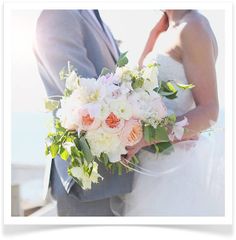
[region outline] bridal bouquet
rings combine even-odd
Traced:
[[[51,99],[47,100],[45,105],[49,111],[57,110],[57,116],[54,123],[55,131],[49,133],[46,142],[46,155],[51,154],[52,159],[59,155],[64,161],[69,161],[68,172],[83,189],[91,189],[93,183],[97,183],[104,178],[99,174],[98,165],[102,164],[113,173],[116,171],[121,174],[125,171],[130,171],[129,164],[137,164],[138,160],[135,155],[130,162],[121,161],[127,152],[126,147],[135,145],[143,138],[152,145],[158,153],[171,146],[170,141],[174,134],[177,138],[181,138],[184,129],[175,124],[176,118],[174,114],[169,115],[167,109],[163,101],[163,96],[172,99],[177,97],[177,87],[186,89],[193,87],[190,85],[180,85],[171,81],[167,82],[158,81],[158,66],[155,62],[141,69],[136,68],[131,69],[126,66],[128,60],[125,53],[120,56],[117,63],[117,67],[114,72],[104,68],[98,78],[83,78],[68,62],[68,67],[63,69],[60,73],[61,80],[65,81],[65,91],[63,97],[58,101]],[[172,126],[173,132],[168,134],[167,126]]]

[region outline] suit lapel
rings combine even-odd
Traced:
[[[98,27],[96,23],[91,17],[89,13],[85,10],[80,10],[80,12],[81,14],[88,23],[98,34],[103,40],[106,44],[106,45],[114,60],[116,63],[117,57],[115,51],[115,50],[110,42],[108,38],[101,28]]]

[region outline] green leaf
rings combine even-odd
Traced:
[[[195,87],[195,85],[191,84],[184,84],[176,83],[177,87],[178,87],[184,90],[189,89],[191,89]]]
[[[83,151],[81,151],[76,147],[71,147],[71,156],[77,159],[80,159],[84,157],[84,154],[81,152]]]
[[[173,99],[177,97],[177,94],[178,92],[170,81],[166,82],[165,81],[161,81],[160,84],[160,88],[159,86],[158,92],[160,95],[169,99]]]
[[[58,145],[53,143],[54,144],[51,144],[49,148],[50,148],[50,152],[52,156],[52,158],[55,158],[57,155],[59,148],[59,146]]]
[[[154,139],[157,141],[162,142],[168,142],[169,140],[168,133],[165,127],[161,127],[159,126],[153,131],[155,131],[155,135]]]
[[[166,86],[169,88],[167,89],[174,93],[177,91],[174,86],[169,80],[167,83],[166,81]]]
[[[174,114],[172,114],[168,116],[169,121],[173,122],[174,124],[176,121],[176,115]]]
[[[157,87],[152,90],[156,92],[159,93],[159,87]]]
[[[100,75],[100,76],[104,76],[111,73],[113,72],[109,69],[105,67],[104,67],[101,72]]]
[[[64,96],[68,97],[69,96],[71,95],[73,91],[69,89],[66,88],[64,91]]]
[[[47,156],[50,152],[50,150],[48,146],[46,146],[45,149],[45,155]]]
[[[170,92],[159,90],[158,92],[161,96],[166,97],[174,95],[176,95],[176,93]]]
[[[146,66],[149,68],[155,67],[159,67],[160,65],[158,63],[154,62],[152,63],[150,63]]]
[[[169,99],[173,99],[177,98],[177,90],[176,92],[170,95],[166,96],[165,97]]]
[[[59,76],[60,80],[65,80],[66,76],[66,69],[64,66],[59,73]]]
[[[118,173],[119,176],[122,175],[122,165],[119,163],[117,163]]]
[[[74,167],[82,165],[82,162],[79,160],[81,159],[76,156],[71,155],[70,157],[71,159],[70,164],[73,168]]]
[[[58,119],[56,119],[55,122],[55,128],[57,132],[66,132],[67,130],[61,126],[60,120]]]
[[[149,144],[152,140],[151,134],[152,136],[151,131],[151,126],[149,125],[144,125],[144,136],[145,142],[146,140]]]
[[[168,96],[165,97],[169,99],[173,99],[177,98],[177,92],[175,92],[175,93]]]
[[[59,73],[59,76],[60,80],[66,80],[66,79],[73,70],[76,71],[75,67],[69,62],[71,61],[68,61],[67,64],[67,66],[63,67]]]
[[[126,54],[129,52],[124,52],[126,53],[122,53],[119,58],[117,62],[117,66],[120,67],[121,67],[125,66],[128,62],[128,57],[127,59]]]
[[[157,149],[159,153],[163,153],[168,154],[172,152],[173,151],[173,147],[171,143],[169,142],[163,142],[155,144],[156,151]]]
[[[76,166],[81,167],[79,165],[75,164],[74,165],[70,165],[67,169],[67,172],[69,176],[71,176],[80,187],[83,187],[83,184],[81,180],[73,176],[72,171],[71,171],[73,167],[78,167]]]
[[[80,147],[82,152],[83,152],[85,159],[89,162],[93,161],[94,160],[94,156],[92,154],[89,146],[85,138],[86,137],[81,137],[79,140],[79,147]]]
[[[141,78],[136,78],[132,79],[132,84],[131,84],[133,89],[136,90],[134,89],[142,88],[142,87],[144,83],[144,79],[140,77]]]
[[[158,126],[155,128],[150,125],[146,125],[145,127],[144,125],[144,139],[149,143],[153,142],[154,141],[165,142],[169,141],[169,139],[167,131],[165,127],[162,127]]]
[[[60,157],[64,160],[67,160],[69,157],[69,153],[65,148],[61,147],[60,153]]]
[[[50,99],[46,99],[44,103],[45,109],[48,111],[53,111],[59,107],[59,101]]]
[[[134,155],[131,160],[133,160],[131,161],[135,164],[138,164],[140,161],[136,155]]]
[[[102,162],[103,162],[106,167],[109,162],[109,158],[107,154],[105,153],[101,153],[101,154],[100,158]]]
[[[159,146],[158,148],[158,144],[153,144],[153,145],[157,154],[158,153],[160,152]]]
[[[167,92],[159,90],[158,92],[160,95],[169,99],[173,99],[177,98],[177,90],[175,93],[171,92]]]

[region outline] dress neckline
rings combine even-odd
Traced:
[[[164,52],[160,52],[159,54],[158,52],[158,56],[162,56],[166,57],[171,60],[182,66],[183,66],[183,64],[175,59],[171,56],[168,54]]]

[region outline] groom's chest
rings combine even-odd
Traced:
[[[83,40],[84,50],[86,54],[86,56],[93,65],[95,68],[98,75],[100,74],[101,70],[105,67],[112,70],[114,69],[117,57],[112,45],[109,43],[105,36],[101,35],[104,33],[98,32],[94,27],[89,24],[85,23],[83,27],[83,31],[79,34],[78,35],[78,42],[81,42],[81,37]]]

